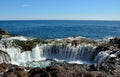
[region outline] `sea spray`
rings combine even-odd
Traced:
[[[56,40],[52,42],[50,42],[46,44],[37,44],[30,50],[26,50],[22,49],[22,47],[18,45],[16,45],[13,41],[17,39],[9,39],[10,40],[6,39],[8,40],[1,40],[0,49],[1,50],[5,52],[9,55],[11,59],[11,63],[14,64],[23,65],[21,66],[26,66],[27,64],[28,63],[40,61],[48,59],[60,61],[65,61],[69,63],[87,64],[89,64],[95,63],[99,64],[106,60],[107,60],[108,57],[110,57],[110,53],[107,51],[101,51],[96,54],[95,55],[97,44],[94,43],[96,42],[89,43],[92,41],[88,41],[82,39],[82,43],[81,41],[77,41],[77,44],[75,40],[74,42],[74,39],[70,40],[70,42],[69,43],[65,43],[63,40],[59,40],[63,42],[57,42],[56,44]],[[17,42],[21,42],[21,40],[19,39],[16,40],[20,40]],[[78,39],[77,37],[77,40],[80,40],[80,38]],[[57,41],[59,41],[58,39]],[[25,40],[24,42],[26,42]],[[85,43],[83,42],[85,41]]]

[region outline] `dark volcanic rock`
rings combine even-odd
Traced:
[[[16,65],[8,64],[3,63],[1,64],[0,65],[0,77],[29,77],[28,73],[26,72],[24,67],[20,67]]]
[[[3,35],[9,35],[9,33],[0,28],[0,34]]]
[[[11,35],[9,33],[0,28],[0,40],[2,37],[2,35]]]
[[[119,70],[116,70],[119,72],[113,71],[106,71],[105,72],[106,68],[104,70],[101,66],[100,68],[95,65],[88,66],[88,65],[72,64],[63,64],[59,65],[55,65],[50,67],[45,68],[41,68],[37,67],[30,70],[29,72],[25,71],[25,69],[23,68],[21,68],[17,66],[10,66],[15,68],[11,68],[6,72],[5,72],[3,76],[0,77],[120,77]],[[91,69],[93,70],[90,70]]]
[[[30,70],[29,75],[30,73],[30,77],[112,77],[112,76],[106,73],[99,71],[89,71],[86,69],[90,68],[86,65],[82,65],[72,64],[66,64],[62,65],[57,65],[49,67],[48,67],[45,69],[37,68],[33,68],[35,69]]]
[[[108,58],[110,59],[101,64],[100,65],[99,69],[106,72],[110,74],[114,77],[120,77],[120,58],[116,57],[111,57],[113,58]]]
[[[15,75],[16,74],[12,72],[8,72],[4,74],[3,77],[18,77]]]
[[[113,38],[115,39],[110,39],[109,44],[114,46],[120,48],[120,38]]]
[[[3,77],[29,77],[28,73],[23,69],[25,68],[14,67],[13,69],[9,69],[6,73],[4,73]]]
[[[5,64],[5,60],[6,62],[8,58],[7,57],[3,55],[7,54],[6,55],[8,54],[0,50],[0,62],[4,62],[1,64],[0,65],[0,73],[4,74],[2,75],[4,76],[0,75],[0,77],[120,77],[120,38],[113,38],[115,39],[111,39],[107,42],[103,42],[103,43],[92,40],[85,39],[71,40],[67,39],[66,41],[66,43],[71,43],[73,47],[74,46],[78,46],[76,45],[83,43],[88,44],[92,44],[96,46],[95,52],[93,52],[92,59],[94,61],[96,57],[99,53],[99,52],[103,52],[107,51],[108,53],[108,58],[103,61],[102,63],[98,64],[87,65],[83,64],[66,64],[68,63],[62,64],[55,64],[49,67],[45,68],[39,68],[39,67],[31,69],[31,68],[22,68],[16,65],[9,64]],[[48,42],[44,40],[36,39],[32,40],[28,40],[26,41],[14,40],[13,42],[16,46],[20,46],[21,47],[23,51],[28,51],[33,49],[36,45],[37,44],[47,44]],[[3,35],[7,35],[10,34],[4,31],[4,30],[0,29],[0,36]],[[57,48],[55,44],[54,49],[54,53],[57,53]],[[65,42],[61,42],[57,41],[55,43],[57,44],[62,43],[64,44]],[[7,58],[2,59],[1,57],[5,57]],[[31,71],[28,72],[28,70],[29,70]],[[27,72],[26,70],[24,69],[27,69]],[[111,56],[112,54],[112,58]]]

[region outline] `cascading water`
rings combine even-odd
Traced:
[[[11,60],[11,63],[25,66],[27,65],[27,63],[35,61],[41,61],[47,59],[57,60],[59,61],[63,60],[67,62],[74,63],[78,63],[79,61],[80,65],[82,63],[87,63],[87,64],[91,63],[95,63],[99,64],[103,62],[102,61],[106,60],[110,55],[109,54],[107,51],[102,52],[102,51],[97,53],[95,57],[95,53],[96,51],[95,48],[97,47],[91,44],[79,44],[76,46],[72,46],[72,44],[65,44],[59,43],[61,44],[57,44],[47,43],[49,44],[35,45],[37,46],[31,49],[33,50],[26,51],[22,51],[21,47],[17,46],[13,46],[12,43],[13,40],[10,40],[6,42],[5,40],[3,41],[1,42],[0,46],[0,50],[1,50],[9,54],[10,55],[0,55],[0,59],[2,63],[3,62],[7,59],[8,63],[9,62],[9,58],[8,60],[7,56],[10,56]],[[6,46],[2,43],[5,41],[7,44],[7,46]],[[93,57],[94,55],[94,59]]]
[[[0,63],[10,63],[11,60],[9,55],[7,53],[0,50]]]
[[[44,46],[43,49],[43,56],[49,59],[55,59],[64,60],[69,62],[70,61],[77,61],[78,60],[83,61],[90,62],[94,51],[94,47],[91,45],[79,45],[75,47],[74,46],[61,44],[57,45],[52,44],[48,44]]]

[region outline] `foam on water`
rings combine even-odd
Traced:
[[[72,63],[79,64],[85,64],[81,61],[80,60],[76,61],[70,61],[67,63],[74,64]]]
[[[37,64],[41,62],[38,62],[44,60],[48,59],[55,60],[57,62],[63,62],[65,61],[69,63],[86,64],[96,63],[99,64],[106,60],[108,59],[106,58],[113,56],[111,55],[116,55],[114,54],[110,55],[112,54],[109,53],[113,51],[101,51],[95,56],[96,51],[95,50],[96,46],[91,44],[79,44],[76,46],[72,46],[72,44],[66,44],[68,45],[64,44],[60,43],[61,44],[56,44],[52,43],[37,45],[33,48],[31,49],[33,50],[26,51],[22,51],[21,47],[17,47],[12,45],[11,42],[15,39],[11,37],[12,39],[6,41],[8,46],[7,47],[2,43],[0,44],[0,50],[1,50],[8,53],[10,55],[11,61],[12,64],[16,64],[24,66],[30,65],[28,66],[35,66],[35,64],[39,66],[44,66],[41,64]],[[46,61],[42,62],[43,64],[46,63],[45,65],[47,65],[47,66],[52,63],[48,62],[50,61],[44,62]],[[4,42],[6,40],[1,40],[1,42]],[[32,63],[33,64],[28,64],[28,63]],[[37,63],[34,63],[35,62]]]

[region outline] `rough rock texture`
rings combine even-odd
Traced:
[[[106,61],[101,64],[100,63],[100,68],[99,66],[100,70],[104,70],[106,72],[110,73],[110,74],[114,76],[112,77],[120,77],[120,59],[117,55],[117,57],[113,57]],[[118,51],[119,53],[120,55],[120,51]]]
[[[97,49],[96,47],[96,51],[95,55],[96,55],[100,52],[102,51],[103,52],[107,50],[113,51],[109,53],[113,54],[114,53],[115,55],[104,62],[98,65],[96,64],[90,65],[86,65],[70,64],[54,65],[55,66],[48,67],[44,69],[43,67],[43,69],[39,68],[34,68],[29,71],[29,77],[120,77],[120,51],[119,47],[120,43],[119,38],[116,39],[117,38],[112,39],[107,43],[102,44],[98,45]],[[93,58],[95,57],[94,55]]]
[[[0,64],[0,77],[120,77],[120,38],[115,38],[111,39],[107,42],[101,43],[99,43],[93,40],[87,40],[83,38],[84,39],[78,40],[70,40],[68,39],[64,41],[66,42],[61,42],[57,41],[56,43],[72,43],[73,46],[77,46],[77,45],[82,43],[89,44],[89,43],[93,44],[98,45],[95,50],[96,51],[92,57],[94,59],[99,52],[105,52],[106,50],[110,51],[110,54],[115,54],[110,56],[113,56],[111,57],[100,64],[96,65],[98,64],[87,65],[83,64],[58,64],[45,68],[38,68],[40,67],[32,68],[32,69],[28,67],[22,67],[15,65],[10,64],[6,64],[5,61],[7,58],[2,54],[8,54],[0,50],[0,62],[4,62]],[[15,41],[14,43],[19,46],[21,46],[23,50],[31,50],[33,47],[35,42],[35,46],[36,44],[37,43],[47,43],[47,42],[40,40],[37,39],[33,41],[24,41],[26,42],[19,41]],[[10,34],[4,31],[4,30],[0,29],[0,36],[3,35]],[[1,57],[2,55],[2,59]],[[4,60],[3,58],[4,56]]]
[[[23,68],[13,65],[15,66],[11,65],[9,65],[9,67],[11,66],[11,68],[9,68],[9,70],[2,75],[4,76],[0,75],[2,77],[120,77],[119,71],[117,72],[110,70],[112,71],[105,71],[107,70],[101,67],[102,66],[94,65],[89,65],[91,66],[87,65],[73,64],[63,64],[61,65],[56,65],[49,67],[45,68],[41,68],[37,67],[30,70],[29,72],[24,69],[26,68],[22,67]]]
[[[23,70],[25,69],[21,68],[17,67],[19,68],[10,69],[5,73],[4,73],[3,77],[29,77],[27,72]]]
[[[111,57],[110,58],[99,65],[96,66],[99,66],[99,71],[103,71],[108,73],[113,77],[120,77],[120,38],[112,38],[114,39],[110,39],[108,43],[101,44],[101,45],[96,48],[96,51],[101,52],[102,51],[103,52],[107,50],[111,51],[110,52],[110,54],[115,54],[110,56],[113,56]]]
[[[120,48],[120,38],[117,38],[117,37],[113,39],[110,39],[109,44],[114,46],[118,48]]]
[[[31,70],[30,70],[29,74],[30,72],[30,77],[112,77],[112,76],[106,73],[99,71],[94,70],[96,71],[93,70],[91,71],[88,69],[90,69],[89,66],[85,65],[70,64],[66,64],[64,65],[57,65],[50,67],[49,67],[45,69],[35,68]]]
[[[9,67],[9,65],[4,63],[1,63],[0,66],[0,72],[1,72],[5,73]]]

